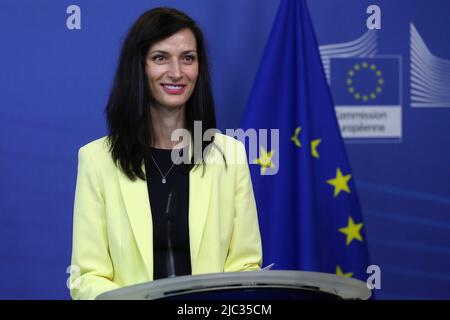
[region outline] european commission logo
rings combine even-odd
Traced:
[[[390,56],[378,55],[378,34],[373,30],[369,30],[360,37],[351,41],[324,45],[319,46],[325,74],[333,95],[338,120],[342,135],[347,141],[357,142],[376,141],[397,141],[402,139],[402,99],[403,95],[402,74],[403,76],[401,55]],[[434,55],[412,21],[410,27],[409,76],[406,80],[406,86],[409,90],[409,103],[412,108],[450,108],[450,95],[448,91],[450,84],[450,60]]]
[[[361,58],[330,58],[330,85],[335,104],[336,113],[342,136],[346,138],[372,138],[401,139],[402,132],[401,71],[401,60],[399,56],[377,56]]]

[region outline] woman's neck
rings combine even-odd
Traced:
[[[153,134],[153,142],[152,147],[162,149],[173,149],[181,141],[172,141],[171,138],[172,132],[177,129],[186,128],[185,110],[184,106],[179,107],[169,108],[161,106],[151,106],[150,110],[152,122]]]

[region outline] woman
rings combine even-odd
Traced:
[[[71,296],[75,299],[92,299],[103,292],[130,285],[173,276],[218,272],[260,270],[262,256],[261,243],[255,202],[247,163],[238,161],[246,158],[244,146],[235,139],[216,133],[210,141],[172,141],[171,134],[181,128],[194,135],[194,122],[201,121],[202,133],[216,126],[213,101],[202,33],[194,21],[183,13],[174,9],[158,8],[144,13],[131,28],[123,46],[113,87],[106,109],[109,134],[80,148],[74,209],[73,249],[72,254]],[[187,156],[191,164],[179,163],[174,155]]]

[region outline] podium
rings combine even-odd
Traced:
[[[95,299],[100,300],[330,300],[349,299],[366,300],[372,295],[365,282],[350,278],[343,277],[332,274],[300,271],[283,271],[279,270],[267,271],[262,271],[251,271],[207,274],[169,278],[130,286],[103,293]]]

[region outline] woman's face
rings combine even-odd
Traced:
[[[152,95],[159,105],[168,108],[174,108],[184,106],[192,94],[195,87],[199,71],[197,49],[195,36],[190,29],[182,29],[171,36],[152,45],[149,49],[146,56],[146,67],[145,69]]]

